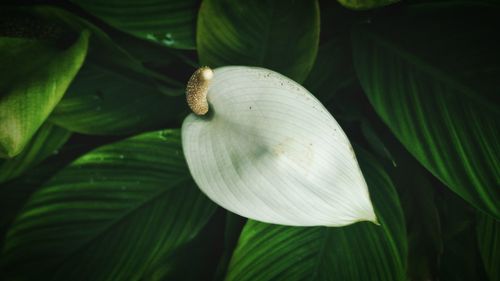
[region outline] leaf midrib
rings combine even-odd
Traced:
[[[364,30],[364,33],[371,39],[373,43],[379,45],[380,47],[388,49],[406,63],[415,67],[419,70],[433,77],[439,81],[464,94],[467,99],[477,104],[482,108],[487,109],[495,113],[499,113],[493,104],[480,98],[481,95],[474,89],[458,81],[457,77],[455,77],[446,73],[442,70],[435,67],[432,64],[420,57],[400,48],[392,42],[375,33]]]
[[[62,267],[72,260],[72,259],[89,245],[104,235],[109,231],[116,225],[123,221],[125,219],[141,209],[149,205],[150,202],[175,189],[174,187],[162,189],[139,203],[132,207],[128,210],[118,217],[114,219],[106,226],[101,229],[97,234],[93,236],[76,248],[76,250],[66,257],[64,259],[54,270],[54,276],[58,275]],[[177,185],[188,179],[182,177],[180,180],[174,181],[171,186]]]
[[[320,244],[320,250],[317,255],[316,257],[315,266],[309,279],[311,281],[315,281],[319,273],[321,264],[324,259],[328,242],[330,237],[330,233],[328,227],[322,227],[321,231],[323,235],[323,238],[321,243]]]

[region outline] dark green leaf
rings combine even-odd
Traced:
[[[390,140],[387,144],[391,149],[398,165],[391,167],[391,178],[393,179],[399,194],[405,215],[408,243],[408,264],[407,275],[408,279],[417,281],[424,280],[437,280],[439,274],[440,260],[442,259],[443,249],[441,222],[439,211],[437,207],[440,203],[439,190],[435,185],[438,181],[433,178],[394,138],[390,138]]]
[[[21,176],[0,185],[0,241],[3,242],[8,227],[14,220],[17,215],[21,210],[24,204],[28,201],[29,197],[55,174],[71,162],[80,156],[93,149],[102,145],[116,141],[116,138],[102,137],[90,137],[81,135],[73,134],[71,138],[61,147],[39,164],[32,168],[31,167]],[[57,126],[52,126],[55,131]],[[2,276],[0,273],[0,280],[2,280]],[[64,130],[60,128],[56,130]]]
[[[298,82],[302,82],[307,76],[314,62],[318,48],[319,32],[319,8],[316,0],[300,0],[296,1],[282,0],[273,0],[243,1],[237,2],[226,0],[204,0],[201,6],[198,18],[197,29],[197,37],[198,53],[202,64],[215,68],[226,65],[238,65],[261,66],[280,72]]]
[[[55,152],[67,141],[71,134],[69,131],[53,125],[49,123],[44,123],[19,155],[10,159],[0,160],[0,183],[2,183],[18,176],[28,169],[35,166],[47,157]]]
[[[247,219],[231,212],[226,210],[225,224],[224,233],[224,242],[223,253],[218,264],[216,273],[214,279],[214,281],[224,280],[232,255],[237,245],[238,240],[242,230],[244,226],[247,221]]]
[[[213,214],[215,207],[197,188],[191,178],[182,153],[179,130],[167,130],[144,134],[99,148],[81,157],[55,176],[33,195],[9,231],[4,250],[4,261],[7,271],[18,280],[139,280],[173,251],[193,239]]]
[[[212,280],[220,257],[222,253],[222,249],[224,225],[224,209],[219,208],[196,238],[176,250],[162,262],[159,262],[157,267],[151,271],[151,273],[144,277],[143,280],[186,281],[191,281]]]
[[[477,218],[477,227],[476,227],[479,249],[485,269],[490,281],[500,281],[500,275],[500,222],[484,214],[478,213]]]
[[[0,153],[0,157],[12,157],[19,154],[45,120],[64,94],[67,88],[83,63],[87,50],[89,32],[83,32],[76,41],[67,47],[62,48],[50,40],[43,40],[8,37],[0,37]]]
[[[368,143],[371,148],[377,155],[390,161],[395,168],[397,166],[397,162],[389,150],[386,145],[375,131],[369,120],[363,119],[361,123],[361,130],[363,135],[368,142]]]
[[[52,122],[68,129],[79,133],[104,135],[115,134],[127,134],[165,127],[172,120],[180,120],[183,112],[187,111],[187,107],[179,106],[185,104],[185,99],[181,97],[169,97],[162,94],[156,88],[139,83],[115,72],[110,72],[103,69],[96,63],[88,62],[82,69],[68,90],[68,94],[60,102],[50,117]]]
[[[351,9],[360,10],[371,9],[375,8],[392,4],[397,2],[400,0],[336,0],[344,6]]]
[[[326,43],[334,37],[336,38],[340,33],[342,36],[347,35],[349,44],[350,44],[350,39],[349,35],[351,27],[358,22],[364,18],[366,18],[366,14],[370,12],[364,12],[347,9],[340,4],[336,1],[326,0],[318,0],[320,9],[321,17],[320,43]]]
[[[360,165],[367,180],[372,198],[381,226],[365,222],[339,228],[315,227],[291,227],[267,224],[250,220],[244,228],[234,254],[228,271],[227,280],[383,280],[405,280],[406,239],[403,214],[395,191],[391,181],[387,175],[373,159],[363,152],[359,154]]]
[[[146,1],[136,0],[119,1],[113,0],[93,0],[89,1],[83,0],[70,0],[79,5],[89,12],[105,21],[109,24],[123,31],[144,39],[152,40],[168,47],[195,49],[195,36],[196,18],[200,0],[182,0],[172,1],[150,0]]]
[[[34,7],[30,9],[20,9],[14,10],[22,15],[29,15],[43,19],[76,32],[85,28],[92,32],[87,59],[80,73],[76,76],[67,93],[50,116],[50,120],[60,126],[69,130],[81,133],[103,135],[129,134],[166,127],[169,123],[180,123],[182,113],[187,111],[184,99],[178,96],[183,93],[184,83],[159,74],[147,68],[138,60],[112,41],[110,37],[96,26],[85,20],[63,10],[51,7]],[[174,53],[166,51],[162,57],[163,62],[169,57],[168,66],[175,66],[179,72],[179,60]],[[166,95],[175,96],[170,98]]]
[[[474,280],[488,280],[481,261],[480,253],[479,255],[475,224],[476,216],[476,211],[462,199],[452,192],[445,190],[438,200],[439,204],[437,206],[440,212],[443,246],[443,254],[441,258],[439,280],[467,281]]]
[[[321,45],[318,52],[315,63],[304,84],[305,87],[319,99],[325,103],[331,100],[337,94],[339,90],[348,86],[357,80],[352,63],[350,47],[350,43],[347,39],[350,37],[340,35],[326,43]]]
[[[157,73],[143,66],[141,62],[132,56],[120,46],[113,41],[110,36],[89,21],[61,9],[48,6],[34,6],[34,7],[14,9],[13,12],[30,15],[44,20],[75,32],[79,32],[82,30],[89,30],[92,34],[89,44],[89,48],[88,61],[92,61],[108,71],[115,72],[137,82],[147,85],[159,86],[168,95],[177,95],[177,89],[184,86],[184,84]],[[171,52],[167,52],[170,56],[174,57]]]
[[[470,4],[457,6],[428,4],[397,11],[397,14],[382,15],[374,19],[372,24],[363,24],[353,31],[354,58],[358,76],[368,97],[378,114],[415,158],[452,190],[474,206],[496,217],[500,218],[500,139],[500,108],[498,102],[500,63],[500,40],[496,26],[500,25],[498,11],[490,7]]]

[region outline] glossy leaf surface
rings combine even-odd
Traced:
[[[75,3],[94,15],[102,19],[111,25],[119,29],[141,38],[154,41],[169,47],[195,49],[195,38],[196,18],[200,0],[179,0],[173,1],[151,0],[129,0],[125,1],[109,0],[71,0]]]
[[[64,47],[58,46],[51,40],[33,39],[10,37],[0,37],[0,76],[0,157],[12,157],[20,153],[24,147],[46,119],[62,97],[84,61],[87,51],[89,32],[83,32],[71,45]]]
[[[33,195],[9,231],[3,253],[8,272],[14,276],[27,279],[74,280],[138,280],[179,247],[194,238],[214,212],[215,206],[194,186],[183,158],[179,130],[165,130],[141,135],[99,148],[81,157],[55,176]]]
[[[498,95],[499,87],[498,81],[500,57],[496,50],[500,48],[497,30],[493,27],[498,25],[498,10],[485,6],[472,4],[455,6],[440,4],[426,4],[400,11],[398,15],[391,14],[374,20],[372,24],[361,25],[353,31],[354,57],[358,76],[368,97],[378,114],[415,158],[451,189],[471,204],[495,217],[500,218],[500,146],[500,111]]]
[[[316,0],[301,0],[295,1],[281,0],[263,1],[265,0],[236,2],[228,0],[207,0],[202,2],[198,18],[197,29],[197,38],[198,52],[201,64],[214,68],[227,65],[237,65],[260,66],[279,72],[296,81],[301,82],[306,78],[314,62],[318,48],[319,32],[319,8]],[[293,29],[293,33],[288,32]]]

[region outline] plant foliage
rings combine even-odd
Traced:
[[[500,281],[500,60],[500,6],[497,1],[278,0],[234,1],[223,0],[31,1],[3,1],[0,5],[0,280],[487,280]],[[193,71],[204,64],[213,68],[231,65],[259,66],[274,70],[303,85],[325,105],[353,143],[380,225],[362,221],[345,227],[290,227],[244,219],[215,205],[200,190],[192,179],[182,149],[180,128],[189,111],[184,98],[185,85]]]

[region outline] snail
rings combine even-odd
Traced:
[[[359,221],[377,221],[366,183],[346,134],[330,113],[314,96],[298,83],[272,70],[257,67],[237,66],[227,66],[214,69],[203,67],[197,70],[189,80],[186,92],[188,105],[194,111],[184,119],[182,127],[182,146],[191,175],[198,186],[212,201],[232,212],[248,218],[268,223],[297,226],[343,226]]]

